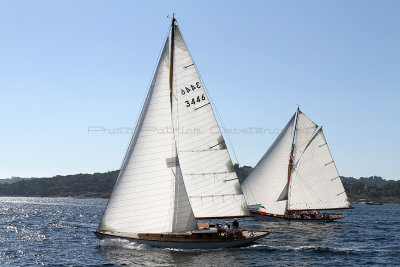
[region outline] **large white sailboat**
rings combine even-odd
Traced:
[[[258,231],[244,230],[235,236],[221,235],[217,228],[209,227],[199,229],[196,219],[213,218],[227,218],[249,216],[247,205],[223,138],[202,82],[176,22],[173,17],[171,28],[171,41],[168,36],[133,135],[128,148],[116,183],[98,228],[95,233],[99,238],[110,237],[126,238],[141,243],[158,247],[181,248],[217,248],[247,245],[267,235],[269,231]]]
[[[322,129],[298,109],[283,130],[249,175],[242,184],[243,189],[247,202],[252,205],[251,211],[257,219],[270,220],[284,220],[331,221],[342,218],[344,214],[325,213],[324,210],[349,209],[350,205],[339,175],[329,149]]]

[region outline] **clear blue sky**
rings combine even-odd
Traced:
[[[340,175],[354,177],[380,175],[387,179],[399,179],[400,145],[399,107],[400,93],[400,1],[376,1],[360,0],[346,1],[179,1],[102,1],[98,0],[72,1],[36,1],[0,0],[0,149],[0,178],[17,177],[45,177],[61,174],[102,172],[119,168],[130,138],[129,134],[114,134],[88,133],[88,126],[100,126],[110,129],[134,126],[170,23],[166,16],[174,12],[193,57],[227,129],[244,128],[282,129],[300,103],[303,112],[323,127]],[[240,164],[254,166],[272,143],[277,132],[263,134],[234,134],[230,136]]]

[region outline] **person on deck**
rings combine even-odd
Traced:
[[[219,223],[217,223],[216,226],[218,235],[221,235],[223,229],[221,228]]]
[[[239,227],[239,223],[237,218],[234,218],[234,220],[232,224],[234,230],[235,228],[238,229]]]
[[[225,236],[228,236],[232,234],[232,230],[228,221],[226,221],[225,224],[224,228],[225,232]]]
[[[239,223],[237,218],[235,218],[232,224],[233,230],[232,228],[233,236],[236,237],[241,236],[241,231],[239,229]]]

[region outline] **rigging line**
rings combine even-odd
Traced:
[[[202,139],[196,139],[189,143],[188,141],[186,144],[187,146],[194,145],[198,146],[195,148],[208,147],[209,147],[209,144],[215,140],[204,140],[205,138],[200,138]],[[178,151],[181,152],[188,152],[186,153],[193,152],[206,152],[223,153],[220,151],[224,151],[228,149],[224,148],[226,149],[212,149],[209,148],[205,149],[201,149],[183,150]],[[200,141],[204,141],[205,142],[200,143]],[[201,133],[199,135],[200,137],[204,136],[204,135],[200,136]]]
[[[237,163],[239,164],[239,160],[238,159],[231,140],[229,135],[226,130],[226,128],[221,117],[217,108],[213,101],[210,93],[207,89],[207,87],[195,63],[194,64],[195,60],[193,60],[193,64],[199,77],[201,82],[202,82],[204,89],[207,95],[212,108],[214,109],[217,116],[219,120],[227,138],[235,158]],[[192,59],[193,59],[192,53],[190,51],[189,47],[188,47],[181,30],[181,33],[182,39],[186,46],[188,52]],[[218,124],[218,120],[217,123],[218,127],[219,126]]]
[[[237,178],[232,178],[234,179],[229,179],[223,180],[226,182],[236,180],[240,180]]]
[[[330,180],[331,181],[333,181],[341,177],[339,176],[336,177]]]
[[[191,191],[195,191],[199,192],[201,190],[202,193],[206,193],[210,191],[210,186],[213,186],[213,191],[217,190],[221,192],[223,191],[227,191],[227,189],[231,191],[229,187],[228,189],[225,183],[229,181],[239,180],[236,178],[238,177],[232,178],[231,178],[227,175],[219,178],[209,179],[207,179],[199,180],[205,176],[199,175],[197,176],[191,176],[191,179],[187,182],[190,182],[190,186],[195,187],[195,189]]]
[[[206,194],[210,192],[210,184],[212,183],[214,192],[222,192],[227,191],[227,188],[230,192],[234,190],[230,190],[227,187],[224,178],[220,179],[220,180],[208,183],[204,185],[207,181],[203,181],[197,182],[197,181],[192,179],[192,180],[189,181],[192,188],[194,187],[196,188],[191,191],[195,192],[199,192],[196,194],[199,195]]]
[[[217,145],[210,146],[210,150],[211,149],[221,144],[225,143],[225,141],[222,141],[216,144]]]
[[[195,107],[195,110],[197,110],[210,104],[210,103],[211,102],[207,103],[199,107]],[[204,83],[203,82],[203,84],[204,84]]]
[[[172,95],[177,103],[178,100],[175,94],[173,93]]]

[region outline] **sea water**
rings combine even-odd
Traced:
[[[382,205],[376,206],[356,205],[354,210],[345,211],[347,218],[331,223],[289,222],[261,222],[248,218],[239,220],[241,228],[266,229],[271,231],[270,235],[249,247],[211,250],[193,250],[159,249],[119,239],[98,240],[92,232],[98,225],[107,200],[101,199],[45,198],[21,198],[1,197],[0,202],[0,265],[25,266],[43,265],[48,266],[206,266],[261,266],[294,265],[299,266],[322,265],[338,266],[361,265],[400,265],[400,205]]]

